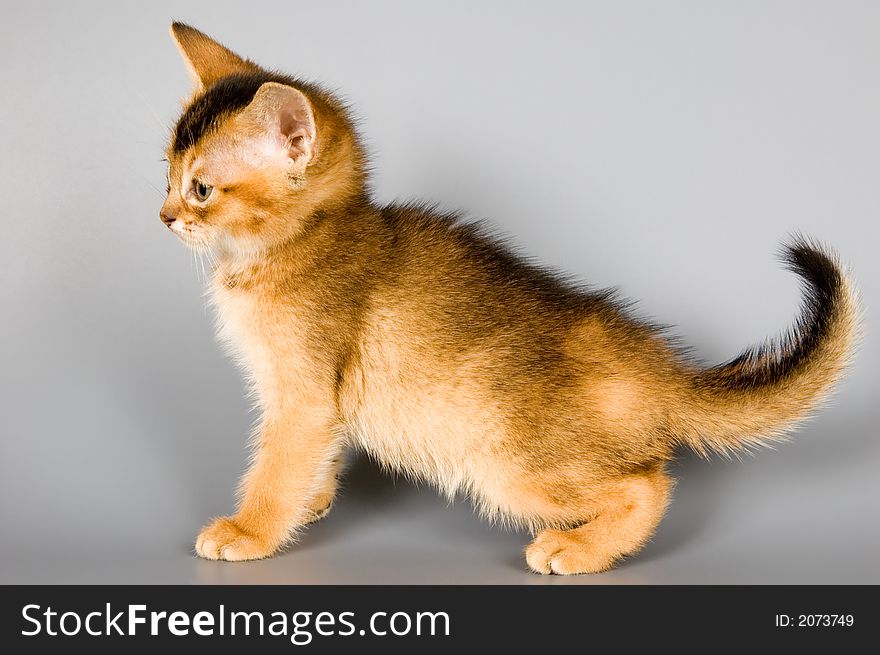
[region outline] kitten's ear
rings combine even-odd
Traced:
[[[305,94],[291,86],[273,82],[266,82],[260,87],[251,102],[242,112],[242,117],[253,125],[267,137],[267,142],[274,155],[287,158],[295,171],[302,171],[315,155],[316,127],[314,114],[311,104]]]
[[[242,58],[201,32],[183,23],[175,22],[171,24],[171,34],[185,61],[188,69],[199,91],[203,91],[222,78],[238,73],[252,72],[259,69],[256,65]]]

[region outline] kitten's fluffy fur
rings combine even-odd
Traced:
[[[685,359],[654,327],[632,319],[606,294],[581,290],[520,259],[474,227],[420,205],[378,206],[367,192],[364,153],[345,108],[322,88],[255,66],[189,26],[174,24],[171,30],[197,85],[168,147],[169,195],[160,213],[168,226],[189,245],[210,250],[215,261],[211,291],[220,319],[220,335],[244,366],[262,415],[236,515],[209,523],[197,538],[196,552],[209,559],[246,560],[271,556],[302,526],[326,513],[332,503],[341,453],[349,446],[361,447],[386,466],[436,483],[446,494],[467,493],[487,516],[526,525],[537,534],[525,554],[533,571],[566,574],[601,571],[646,544],[665,512],[672,484],[664,468],[678,446],[726,452],[750,448],[781,436],[817,406],[841,374],[856,343],[858,310],[853,288],[831,254],[802,239],[785,247],[785,262],[804,280],[806,295],[802,316],[783,341],[749,351],[729,364],[702,370]]]

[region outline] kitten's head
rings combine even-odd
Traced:
[[[173,131],[168,150],[168,194],[159,214],[165,224],[189,246],[252,254],[302,234],[317,211],[329,203],[338,203],[364,193],[364,157],[344,108],[332,96],[318,88],[285,75],[267,71],[242,58],[195,29],[175,22],[170,29],[195,83],[195,91]]]

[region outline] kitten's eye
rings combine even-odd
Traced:
[[[213,187],[212,186],[195,179],[193,181],[193,191],[198,201],[205,202],[211,195],[213,191]]]

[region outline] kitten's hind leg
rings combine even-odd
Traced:
[[[650,539],[666,510],[672,485],[671,480],[662,470],[628,476],[600,484],[591,500],[588,514],[594,517],[588,522],[570,530],[545,529],[540,532],[526,550],[526,559],[530,568],[539,573],[572,574],[601,572],[610,568],[622,556],[636,552]]]
[[[339,478],[341,473],[343,458],[343,454],[339,454],[333,461],[322,485],[313,499],[308,505],[310,516],[305,519],[306,524],[312,523],[324,518],[331,511],[337,490]]]

